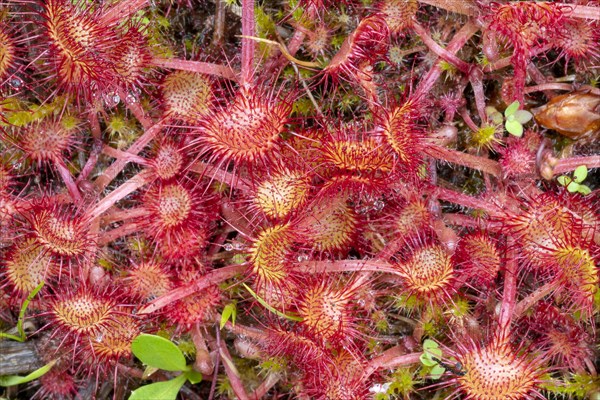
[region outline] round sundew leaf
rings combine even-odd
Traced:
[[[520,137],[523,135],[523,127],[520,122],[517,121],[513,119],[506,121],[505,126],[506,130],[511,134],[515,136]]]
[[[524,124],[528,122],[533,118],[533,114],[528,111],[524,110],[518,110],[514,113],[514,116],[515,120],[516,120],[522,124]]]
[[[515,101],[509,105],[506,109],[504,113],[505,117],[509,118],[508,117],[515,114],[515,113],[518,109],[520,105],[521,104],[517,101]]]
[[[186,367],[186,361],[184,356],[179,348],[175,344],[168,340],[159,336],[146,334],[141,334],[133,340],[131,348],[136,357],[142,361],[146,365],[169,371],[183,371]]]
[[[149,385],[142,386],[132,392],[128,400],[175,400],[181,388],[184,384],[187,378],[184,374],[182,374],[171,380],[149,384]]]
[[[583,182],[586,178],[588,173],[587,167],[585,165],[581,165],[576,168],[573,173],[575,182],[579,183]]]

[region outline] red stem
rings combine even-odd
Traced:
[[[379,369],[390,369],[408,365],[416,364],[420,362],[421,352],[406,354],[403,346],[397,345],[385,351],[379,356],[370,360],[363,374],[363,379],[367,378]]]
[[[440,8],[445,10],[470,16],[474,16],[478,14],[478,9],[473,0],[459,0],[461,1],[453,0],[419,0],[419,2]]]
[[[257,400],[262,399],[273,386],[279,381],[281,377],[279,373],[274,372],[270,372],[262,383],[256,389],[250,396],[250,400]]]
[[[446,61],[454,66],[460,71],[465,74],[469,73],[471,68],[470,64],[467,63],[458,58],[454,53],[449,51],[441,46],[431,38],[428,31],[416,21],[413,21],[412,27],[417,34],[428,48],[434,53]]]
[[[251,37],[255,36],[254,0],[242,0],[242,35],[244,36],[242,39],[242,55],[241,80],[243,85],[250,83],[252,81],[254,58],[256,43]]]
[[[217,76],[232,80],[237,80],[236,72],[230,67],[222,65],[204,62],[175,59],[153,58],[152,64],[157,67],[181,70]]]
[[[567,16],[571,17],[585,19],[600,20],[600,8],[598,7],[589,6],[573,4],[563,3],[552,3],[558,6],[568,7],[572,9],[572,12]]]
[[[360,272],[383,272],[395,274],[400,272],[389,263],[384,261],[364,260],[342,260],[333,262],[325,261],[308,261],[298,264],[297,269],[299,272],[319,274],[319,273]]]
[[[102,148],[102,153],[111,157],[122,160],[126,162],[134,162],[143,165],[147,165],[149,161],[142,157],[111,147],[105,144]]]
[[[305,39],[306,35],[302,30],[296,29],[293,36],[287,44],[286,47],[290,55],[294,56],[300,48]],[[272,71],[277,68],[289,62],[288,58],[287,58],[282,54],[278,53],[272,60],[265,64],[264,71]]]
[[[497,336],[500,340],[507,339],[510,331],[510,325],[513,318],[516,304],[517,286],[517,259],[514,247],[514,240],[509,237],[507,239],[508,243],[507,258],[504,277],[504,288],[501,307],[499,316]]]
[[[438,146],[434,144],[429,144],[424,151],[430,156],[434,158],[475,169],[491,175],[500,179],[502,171],[499,163],[490,159],[476,156]]]
[[[124,159],[118,159],[107,168],[101,176],[96,179],[96,185],[99,190],[103,190],[123,169],[128,162]],[[162,130],[162,123],[159,122],[151,127],[130,146],[127,152],[133,155],[137,155],[149,142],[153,140],[158,133]]]
[[[212,284],[218,284],[237,275],[242,273],[246,270],[246,266],[242,264],[240,265],[232,265],[211,271],[196,281],[186,286],[180,287],[156,299],[138,312],[138,314],[147,314],[152,313],[176,301],[180,300],[201,290]],[[316,273],[348,272],[352,271],[361,272],[384,272],[397,274],[398,272],[391,264],[381,261],[357,260],[346,260],[333,262],[321,261],[310,261],[299,264],[297,268],[299,272]]]
[[[466,108],[464,108],[460,110],[460,114],[466,124],[472,131],[476,132],[480,129],[479,128],[472,119]]]
[[[480,68],[476,68],[471,71],[469,79],[472,87],[475,99],[476,106],[480,120],[482,124],[486,121],[487,117],[485,110],[486,104],[486,99],[484,90],[483,85],[483,73]]]
[[[148,210],[141,208],[134,208],[130,209],[114,209],[112,210],[101,218],[101,224],[105,225],[116,222],[119,222],[133,219],[134,218],[145,218],[148,214]]]
[[[141,315],[152,313],[174,302],[182,299],[204,289],[209,286],[215,284],[215,285],[232,278],[239,274],[243,273],[247,267],[242,264],[238,264],[217,269],[210,271],[199,279],[185,286],[180,287],[156,299],[152,302],[137,312]]]
[[[456,54],[475,33],[479,30],[478,26],[471,22],[468,22],[458,31],[445,49],[445,52],[451,54]],[[426,93],[430,92],[438,78],[440,77],[443,71],[438,61],[435,66],[430,69],[430,70],[420,83],[414,94],[418,96],[425,96]]]
[[[133,177],[121,185],[97,203],[94,208],[87,211],[87,218],[94,219],[100,216],[117,202],[136,190],[154,180],[155,176],[154,172],[150,170],[144,170]]]
[[[553,171],[555,175],[566,173],[574,170],[581,165],[585,165],[589,169],[596,168],[600,168],[600,155],[594,155],[592,156],[582,157],[578,157],[566,158],[559,160]]]
[[[101,16],[100,21],[100,25],[110,25],[117,24],[130,18],[134,14],[148,5],[148,0],[128,0],[124,1],[120,1],[116,3],[109,7],[107,11]]]
[[[469,196],[459,192],[440,187],[435,187],[433,195],[442,200],[470,208],[482,210],[491,216],[499,216],[501,212],[500,208],[484,200]]]
[[[230,383],[233,390],[238,399],[243,400],[249,400],[249,396],[246,392],[238,372],[228,351],[226,343],[222,339],[218,345],[221,358],[223,360],[223,364]]]
[[[148,130],[154,125],[154,121],[149,117],[144,109],[138,101],[134,100],[134,101],[130,100],[130,97],[126,91],[122,89],[118,89],[117,93],[124,103],[129,110],[141,124],[144,129]]]
[[[226,184],[235,189],[237,189],[243,192],[250,192],[250,186],[249,182],[237,175],[223,170],[208,164],[198,162],[189,167],[190,170],[199,174],[202,176],[206,176]]]
[[[70,172],[62,160],[58,160],[55,164],[55,166],[64,183],[67,188],[72,199],[76,204],[81,204],[82,198],[78,188]]]
[[[122,238],[140,231],[140,225],[135,222],[129,222],[111,230],[101,233],[99,238],[97,242],[99,246],[104,246],[118,239]]]
[[[518,319],[526,311],[546,296],[550,294],[560,285],[560,281],[556,280],[547,283],[537,289],[522,300],[515,306],[513,314],[513,319]]]
[[[512,65],[513,55],[496,61],[489,64],[484,67],[483,70],[484,73],[490,72],[507,67]],[[546,46],[532,50],[529,54],[530,60],[538,55],[543,53],[552,48],[552,45],[548,44]]]
[[[88,120],[92,134],[93,144],[88,158],[78,177],[77,178],[77,182],[88,179],[87,178],[95,167],[102,147],[102,136],[101,129],[97,114],[92,108],[88,112]]]

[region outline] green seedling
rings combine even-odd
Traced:
[[[437,380],[442,376],[446,369],[440,365],[439,361],[442,356],[442,351],[439,346],[434,340],[426,339],[423,344],[423,352],[420,357],[420,360],[423,365],[427,367],[431,367],[430,375],[432,379]]]
[[[52,361],[38,369],[25,376],[12,375],[0,376],[0,386],[5,387],[14,386],[30,382],[39,378],[48,372],[54,365],[58,360],[52,360]]]
[[[17,323],[17,331],[20,336],[13,335],[8,333],[0,332],[0,338],[6,338],[14,340],[20,342],[24,342],[26,339],[26,335],[23,328],[24,318],[27,308],[29,304],[37,294],[44,286],[44,282],[41,282],[27,297],[23,303],[20,311]]]
[[[463,376],[467,373],[463,369],[461,364],[457,362],[454,364],[450,364],[442,361],[442,351],[434,340],[426,339],[423,344],[423,352],[420,357],[420,360],[423,365],[427,367],[431,367],[430,377],[435,380],[440,379],[443,374],[448,370],[453,374],[459,376]]]
[[[577,192],[583,195],[591,194],[591,189],[587,185],[581,184],[587,177],[588,171],[586,165],[581,165],[575,169],[573,173],[573,177],[562,175],[557,178],[558,183],[566,187],[569,192],[573,193]]]
[[[533,116],[531,113],[525,110],[519,110],[520,103],[517,100],[509,105],[506,109],[504,113],[505,121],[505,127],[508,132],[513,135],[519,137],[523,136],[523,125],[531,120]]]
[[[11,375],[0,376],[0,386],[6,387],[18,385],[38,379],[49,371],[58,360],[53,360],[47,364],[28,374],[27,376]],[[21,307],[16,328],[19,336],[7,333],[0,332],[0,338],[6,338],[20,342],[24,342],[26,339],[26,335],[23,328],[24,317],[29,304],[37,294],[44,286],[44,282],[41,282],[26,298]]]
[[[236,302],[234,302],[227,304],[224,308],[222,314],[221,313],[220,329],[223,329],[228,320],[231,320],[232,325],[235,326],[236,319],[237,313]]]
[[[533,116],[529,111],[523,110],[519,110],[520,103],[516,100],[506,108],[504,112],[504,116],[493,107],[486,107],[486,112],[488,116],[494,124],[501,125],[503,121],[506,131],[515,136],[520,137],[523,135],[524,130],[523,125],[530,121]]]
[[[147,376],[159,369],[167,371],[178,372],[183,372],[170,380],[142,386],[132,392],[128,400],[175,400],[182,386],[188,381],[193,384],[199,383],[202,379],[202,375],[198,372],[192,369],[192,365],[187,365],[184,355],[181,351],[174,343],[169,340],[159,336],[147,334],[141,334],[134,339],[131,346],[133,354],[144,363],[147,367],[146,371],[144,375]]]

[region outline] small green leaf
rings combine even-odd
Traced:
[[[299,322],[303,320],[302,318],[296,315],[292,314],[286,314],[279,311],[270,305],[263,299],[254,292],[249,286],[244,283],[241,283],[255,299],[264,307],[268,310],[275,314],[279,316],[290,320]]]
[[[507,117],[507,118],[515,113],[519,108],[520,104],[518,101],[515,101],[509,105],[506,109],[504,113],[505,117]]]
[[[22,338],[18,336],[3,332],[0,332],[0,338],[5,338],[20,342],[23,342]]]
[[[491,115],[498,112],[496,108],[492,106],[486,106],[485,108],[485,112],[487,116],[491,117]]]
[[[578,190],[577,190],[580,194],[585,195],[587,195],[591,193],[591,189],[588,186],[584,185],[579,185]]]
[[[442,357],[442,350],[438,348],[434,348],[430,349],[424,350],[426,351],[424,352],[428,354],[430,358],[437,357],[438,359]]]
[[[4,376],[0,376],[0,386],[6,387],[13,386],[29,382],[39,378],[48,372],[58,360],[54,360],[25,376],[10,375]]]
[[[506,130],[511,134],[515,136],[520,137],[523,135],[523,126],[517,121],[513,119],[506,121],[505,126]]]
[[[563,186],[567,186],[572,180],[571,178],[565,175],[562,175],[557,178],[558,183]]]
[[[147,366],[144,371],[142,377],[143,380],[147,380],[149,377],[161,369],[153,367],[150,366]]]
[[[437,365],[436,365],[431,369],[430,374],[431,378],[435,380],[440,379],[444,372],[445,372],[445,368],[439,365],[439,364]]]
[[[26,335],[23,329],[23,323],[26,311],[29,304],[38,293],[43,287],[45,283],[42,280],[33,290],[27,297],[22,306],[19,315],[18,319],[17,328],[22,339],[22,341],[25,341]]]
[[[182,374],[171,380],[149,384],[149,385],[142,386],[132,392],[128,400],[175,400],[181,388],[185,384],[187,377]]]
[[[196,384],[202,381],[202,374],[194,370],[190,370],[185,372],[184,373],[184,374],[189,381],[193,384]]]
[[[429,339],[426,339],[423,343],[423,349],[426,350],[435,349],[439,349],[439,344],[433,340]]]
[[[567,185],[567,190],[571,193],[577,192],[580,186],[579,184],[573,181]]]
[[[575,182],[579,183],[583,182],[586,178],[588,173],[587,167],[585,165],[581,165],[576,168],[573,173]]]
[[[20,310],[17,323],[17,330],[20,336],[13,335],[8,333],[0,332],[0,338],[6,338],[14,340],[20,342],[24,342],[26,339],[26,335],[23,329],[23,324],[26,311],[29,304],[37,294],[43,287],[45,283],[42,280],[32,291],[24,301]]]
[[[496,111],[489,115],[490,120],[496,125],[501,125],[503,121],[503,116],[500,112]]]
[[[228,320],[231,319],[231,322],[234,327],[235,323],[237,314],[236,304],[234,303],[228,303],[224,308],[221,317],[220,325],[220,329],[224,329],[223,328]]]
[[[432,367],[438,364],[437,362],[432,360],[430,355],[427,354],[429,353],[423,352],[420,356],[420,360],[423,365],[425,366]]]
[[[184,356],[180,349],[175,344],[168,340],[159,336],[147,334],[141,334],[134,339],[131,346],[132,351],[138,359],[147,365],[169,371],[183,371],[186,367],[186,361]]]
[[[533,118],[533,114],[528,111],[524,110],[517,110],[514,114],[514,119],[519,122],[519,123],[524,124],[528,122]]]

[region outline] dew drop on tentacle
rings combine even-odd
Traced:
[[[385,206],[385,202],[382,200],[375,200],[373,203],[373,210],[376,211],[381,211]]]
[[[18,91],[22,90],[24,86],[24,82],[20,77],[16,76],[12,76],[7,82],[8,84],[13,90]]]
[[[126,99],[125,99],[127,103],[135,103],[139,102],[139,98],[138,97],[135,93],[131,92],[130,92],[126,95]]]
[[[112,93],[108,93],[102,95],[104,103],[107,108],[113,108],[119,104],[121,100],[120,96],[113,92]]]
[[[310,260],[309,259],[309,257],[305,254],[300,254],[299,256],[298,254],[297,260],[298,262],[302,262]]]

